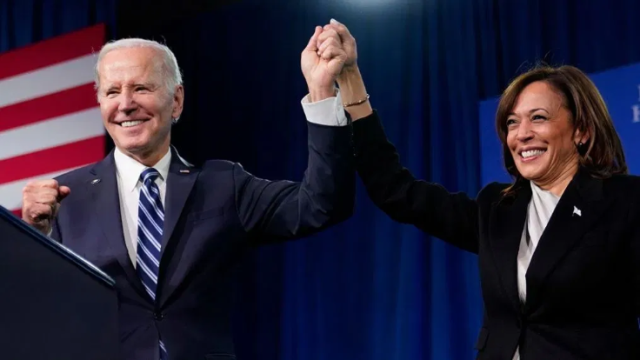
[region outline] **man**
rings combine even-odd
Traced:
[[[119,322],[123,358],[132,360],[147,359],[233,359],[234,355],[230,318],[231,304],[230,272],[239,257],[252,245],[301,238],[347,219],[352,214],[355,187],[350,128],[334,118],[319,118],[314,114],[327,113],[341,101],[333,85],[344,64],[345,54],[339,46],[339,38],[335,32],[324,32],[318,27],[301,55],[301,67],[310,91],[302,103],[308,122],[309,163],[303,182],[269,181],[252,176],[238,164],[226,161],[208,161],[199,169],[184,162],[170,144],[172,123],[177,122],[183,108],[184,93],[179,69],[175,57],[168,48],[155,42],[139,39],[121,40],[105,45],[98,56],[96,87],[104,124],[116,147],[103,161],[60,176],[56,179],[32,182],[25,187],[23,195],[23,217],[25,221],[59,241],[115,278],[120,298]],[[330,42],[321,50],[317,48],[318,41]]]

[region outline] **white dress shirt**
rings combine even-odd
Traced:
[[[554,211],[559,200],[559,197],[552,193],[541,189],[532,182],[530,182],[532,190],[532,196],[528,206],[527,215],[520,243],[519,251],[517,257],[517,270],[518,292],[521,303],[525,303],[527,294],[526,281],[526,273],[541,236],[549,221]],[[517,348],[514,355],[513,360],[520,360],[519,348]]]
[[[120,204],[120,210],[122,222],[124,238],[130,258],[134,266],[138,266],[136,260],[138,244],[138,211],[140,191],[142,186],[140,179],[140,175],[147,167],[123,153],[116,147],[114,153],[114,157],[116,168],[116,174]],[[154,180],[159,188],[161,202],[164,209],[166,193],[166,181],[168,174],[172,155],[170,150],[157,163],[152,166],[161,174]]]
[[[139,179],[140,175],[147,167],[126,155],[117,148],[114,152],[120,207],[124,238],[128,252],[133,265],[138,265],[136,260],[138,245],[137,239],[138,223],[138,210],[139,196],[142,184]],[[347,121],[339,91],[337,95],[314,103],[310,103],[307,95],[300,101],[307,120],[312,123],[329,126],[347,126]],[[164,208],[166,192],[166,182],[171,162],[172,152],[168,151],[158,163],[152,166],[161,174],[155,181],[159,188],[161,201]]]
[[[309,97],[308,95],[303,98],[301,102],[307,121],[318,124],[330,126],[346,126],[348,121],[347,119],[341,97],[339,89],[335,97],[328,98],[314,103],[309,102]]]

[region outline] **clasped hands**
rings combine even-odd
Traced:
[[[357,66],[357,51],[356,42],[346,26],[333,19],[325,27],[316,26],[315,31],[301,55],[301,68],[309,89],[310,102],[317,102],[335,96],[335,84],[338,78]]]

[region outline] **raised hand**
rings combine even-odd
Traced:
[[[357,65],[357,46],[355,38],[351,34],[347,27],[343,24],[334,19],[331,19],[330,23],[323,27],[323,32],[334,31],[338,34],[341,46],[346,55],[346,58],[344,64],[344,68],[352,67]],[[318,44],[319,49],[323,44]]]
[[[317,26],[313,35],[310,39],[301,56],[301,68],[308,85],[312,102],[318,101],[328,97],[334,96],[334,88],[337,77],[341,72],[347,56],[342,48],[339,36],[335,30],[323,31],[322,27]],[[322,44],[322,49],[317,45]]]
[[[335,32],[339,37],[342,49],[346,55],[345,62],[342,71],[339,75],[336,80],[339,86],[342,100],[345,105],[345,109],[354,121],[367,117],[373,112],[370,102],[368,101],[369,97],[361,74],[357,64],[358,55],[356,41],[346,26],[333,19],[329,23],[323,27],[323,33],[331,33]],[[320,43],[318,48],[324,48],[324,43]]]
[[[52,228],[53,221],[58,211],[61,201],[70,194],[70,189],[65,186],[59,186],[57,181],[53,180],[39,180],[29,182],[23,190],[23,198],[22,217],[24,221],[33,226],[45,235],[49,234]]]

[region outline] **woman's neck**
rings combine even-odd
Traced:
[[[578,170],[578,164],[567,167],[561,172],[556,176],[549,179],[545,179],[540,181],[532,180],[538,187],[542,189],[550,192],[560,198],[576,174]]]

